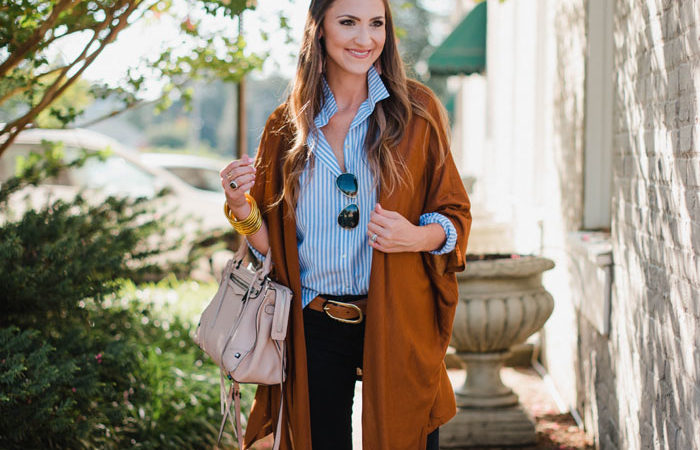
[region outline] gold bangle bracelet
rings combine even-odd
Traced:
[[[251,203],[251,199],[247,199],[251,206],[251,210],[247,218],[243,220],[236,220],[226,203],[224,206],[224,212],[230,224],[241,234],[251,234],[259,229],[261,222],[261,217],[258,208],[253,199]]]
[[[226,202],[224,204],[224,213],[232,227],[240,234],[245,235],[255,234],[262,226],[262,217],[256,202],[254,198],[246,193],[245,195],[247,201],[251,207],[251,210],[248,216],[242,220],[236,220]]]
[[[256,233],[260,228],[262,224],[262,218],[257,207],[249,216],[246,220],[242,221],[237,221],[228,216],[229,222],[233,227],[239,234],[248,235]]]

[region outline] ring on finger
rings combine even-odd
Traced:
[[[370,241],[373,243],[375,243],[377,239],[377,237],[378,237],[376,233],[372,233],[372,235],[370,237]]]
[[[230,181],[229,186],[234,190],[238,189],[239,186],[235,179]]]

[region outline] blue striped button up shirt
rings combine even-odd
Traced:
[[[337,178],[342,172],[331,147],[321,130],[338,110],[332,91],[323,79],[324,103],[314,122],[316,128],[309,133],[307,143],[315,158],[314,165],[308,163],[300,178],[300,189],[296,210],[296,227],[301,279],[303,308],[319,294],[342,295],[359,295],[368,293],[373,248],[368,245],[367,228],[371,212],[376,205],[377,197],[373,174],[367,161],[364,144],[370,117],[377,103],[390,95],[373,66],[368,73],[368,98],[361,104],[345,138],[343,150],[346,171],[354,174],[358,181],[358,192],[356,197],[350,198],[341,192],[335,184]],[[441,248],[430,253],[440,254],[447,253],[454,249],[457,237],[455,227],[449,219],[439,213],[430,213],[421,215],[419,225],[438,223],[445,229],[446,241]],[[346,229],[339,226],[337,221],[338,213],[352,202],[359,206],[360,216],[358,227]],[[254,254],[261,260],[264,256],[253,249]]]

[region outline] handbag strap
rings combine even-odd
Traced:
[[[279,409],[277,426],[275,430],[275,437],[274,441],[273,450],[279,450],[281,440],[282,424],[283,409],[284,399],[284,382],[280,382],[280,404]],[[275,341],[275,345],[279,347],[281,344],[282,348],[282,361],[280,379],[283,380],[284,378],[284,373],[286,369],[286,347],[284,342]]]
[[[242,444],[243,439],[241,417],[241,394],[239,382],[232,381],[228,394],[225,399],[225,408],[223,399],[224,385],[224,371],[220,369],[222,397],[222,411],[223,415],[217,440],[217,447],[221,439],[227,418],[228,418],[234,428],[239,449],[243,449]],[[284,382],[280,382],[280,402],[277,425],[275,432],[273,450],[279,450],[281,442],[282,422],[284,399]],[[286,369],[286,347],[283,342],[276,342],[275,345],[279,347],[281,345],[281,351],[282,361],[280,379],[284,379],[284,373]],[[234,407],[234,414],[231,414],[230,408],[232,403]]]

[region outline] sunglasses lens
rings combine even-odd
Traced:
[[[341,211],[338,216],[338,224],[342,227],[348,229],[354,228],[358,225],[359,221],[359,207],[355,204],[350,204]]]
[[[350,173],[344,173],[337,177],[336,182],[337,187],[347,196],[353,197],[357,194],[358,190],[358,183],[356,178],[354,174]]]

